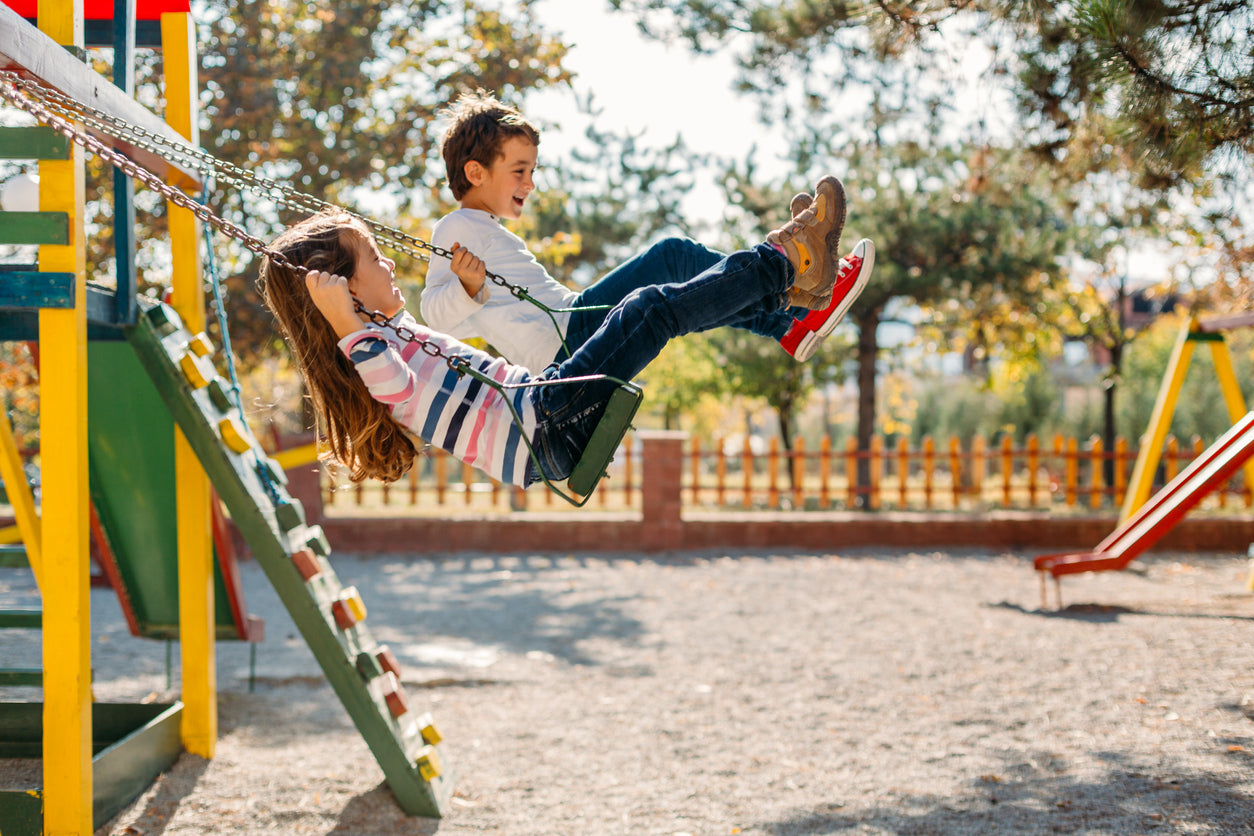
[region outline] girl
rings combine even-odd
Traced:
[[[686,282],[640,287],[607,313],[601,326],[569,358],[537,375],[419,324],[407,311],[394,279],[395,263],[382,255],[374,238],[362,223],[346,213],[321,212],[285,231],[269,248],[283,258],[264,258],[259,286],[293,352],[333,455],[349,468],[353,479],[397,480],[413,466],[416,436],[501,481],[525,487],[538,481],[566,479],[584,451],[612,393],[651,362],[670,339],[780,309],[800,271],[830,289],[837,276],[828,234],[838,233],[836,213],[803,213],[752,249],[733,253]],[[509,388],[499,391],[464,370],[468,368]]]

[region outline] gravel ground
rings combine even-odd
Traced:
[[[1043,609],[1029,555],[862,550],[828,555],[755,553],[648,556],[522,555],[400,559],[336,555],[336,572],[364,594],[373,633],[399,654],[412,707],[432,712],[447,741],[441,748],[458,779],[444,820],[408,818],[397,809],[379,769],[255,564],[243,565],[249,610],[267,621],[251,693],[247,647],[219,643],[220,737],[212,761],[184,754],[174,768],[96,836],[235,834],[482,834],[596,836],[603,834],[788,834],[1254,834],[1254,596],[1246,588],[1247,560],[1233,555],[1161,554],[1135,564],[1137,570],[1064,578],[1065,610]],[[177,646],[172,683],[167,681],[166,645],[129,637],[111,590],[93,590],[93,656],[98,700],[127,701],[177,695]],[[38,664],[38,642],[11,630],[0,650],[0,664]],[[18,570],[0,571],[0,604],[29,603],[30,579]],[[31,696],[8,688],[3,698]]]

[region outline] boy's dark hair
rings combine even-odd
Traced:
[[[442,153],[446,166],[448,183],[455,199],[460,200],[472,186],[465,174],[465,164],[473,160],[489,168],[501,153],[502,144],[509,138],[522,136],[538,147],[540,139],[539,131],[514,108],[503,104],[487,91],[479,90],[474,93],[463,94],[443,113],[449,123],[442,144]]]

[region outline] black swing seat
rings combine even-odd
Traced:
[[[611,395],[604,413],[593,432],[586,448],[570,474],[567,485],[571,492],[581,498],[590,495],[607,471],[613,456],[629,428],[643,398],[643,391],[634,383],[622,383]]]

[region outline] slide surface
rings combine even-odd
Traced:
[[[1057,576],[1084,572],[1121,569],[1164,536],[1181,519],[1207,495],[1225,483],[1254,453],[1254,411],[1251,411],[1192,462],[1174,479],[1155,494],[1134,514],[1090,552],[1056,554],[1039,556],[1033,561],[1037,570]]]

